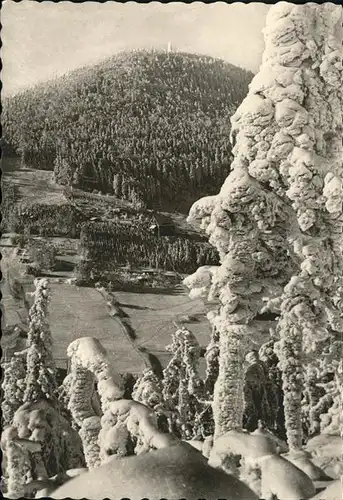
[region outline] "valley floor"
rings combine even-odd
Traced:
[[[90,336],[97,338],[110,353],[116,369],[121,372],[141,373],[142,369],[147,366],[148,353],[155,355],[164,368],[171,357],[165,348],[171,341],[171,335],[181,323],[187,324],[204,348],[208,343],[210,331],[203,303],[199,300],[192,300],[188,297],[186,288],[180,284],[171,289],[152,290],[151,293],[134,293],[118,290],[114,294],[136,338],[133,342],[128,336],[119,317],[110,317],[105,298],[93,287],[79,287],[70,282],[74,276],[74,268],[78,261],[77,248],[79,243],[78,239],[55,237],[43,237],[57,249],[56,264],[54,269],[41,274],[50,280],[52,296],[49,311],[49,318],[54,344],[53,349],[57,365],[62,368],[67,368],[66,348],[77,337]],[[19,202],[58,205],[66,203],[62,187],[53,182],[52,172],[22,168],[19,159],[6,159],[4,166],[4,180],[18,187]],[[2,306],[5,311],[5,318],[3,324],[27,327],[27,312],[23,304],[13,299],[5,282],[2,282],[3,299]],[[84,201],[89,212],[97,203],[128,204],[107,196],[80,192],[87,196]],[[5,261],[16,248],[11,239],[14,235],[2,234],[0,246]],[[180,214],[172,214],[179,226],[184,226],[191,235],[192,229],[185,223],[185,217]],[[29,294],[33,289],[33,277],[28,277],[22,280],[29,301]],[[201,372],[205,369],[203,362]]]

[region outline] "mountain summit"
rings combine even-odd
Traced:
[[[135,51],[121,53],[97,65],[80,69],[48,83],[40,84],[5,101],[3,122],[6,143],[22,156],[24,164],[35,168],[54,169],[56,181],[63,184],[113,193],[120,198],[142,202],[148,206],[157,205],[165,207],[186,202],[186,209],[202,193],[216,193],[228,174],[231,150],[229,142],[230,118],[246,94],[253,74],[221,60],[205,56],[178,52]]]

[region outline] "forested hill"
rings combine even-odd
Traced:
[[[132,201],[144,201],[149,207],[159,202],[165,208],[169,202],[192,201],[201,195],[217,192],[228,172],[231,154],[229,140],[230,117],[246,95],[253,74],[218,59],[194,54],[136,51],[117,55],[98,65],[77,70],[63,77],[18,94],[4,102],[3,121],[5,140],[9,151],[15,149],[27,165],[35,168],[54,169],[57,182],[111,193]]]

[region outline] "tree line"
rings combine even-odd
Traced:
[[[18,233],[24,234],[34,234],[42,236],[64,236],[72,238],[78,237],[80,233],[82,223],[85,222],[86,218],[81,211],[71,204],[57,205],[53,205],[41,203],[28,204],[24,203],[19,203],[14,207],[12,207],[10,219],[11,230]]]
[[[217,264],[219,258],[216,250],[206,243],[189,239],[184,236],[172,236],[158,237],[151,233],[146,222],[138,220],[126,224],[115,221],[107,222],[88,222],[83,224],[80,235],[80,252],[81,258],[87,261],[89,270],[95,267],[111,267],[123,266],[128,264],[142,268],[156,268],[183,273],[187,273],[203,265]]]

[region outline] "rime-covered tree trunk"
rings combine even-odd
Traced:
[[[302,410],[303,430],[305,437],[305,439],[312,435],[316,434],[320,428],[320,417],[313,412],[313,408],[316,408],[323,395],[327,394],[325,390],[320,384],[319,372],[316,366],[315,367],[313,362],[307,364],[304,375],[304,392],[302,402]]]
[[[12,441],[8,445],[6,450],[7,460],[7,471],[8,475],[7,494],[10,498],[20,498],[23,493],[23,487],[31,478],[31,469],[30,456],[27,450],[23,450],[17,443]]]
[[[78,426],[81,427],[84,420],[95,415],[92,405],[92,397],[94,389],[95,379],[94,374],[72,362],[71,367],[71,381],[69,389],[69,397],[68,408],[70,411],[73,419]]]
[[[302,446],[302,410],[301,405],[304,386],[303,367],[304,360],[302,356],[302,333],[300,329],[291,324],[287,325],[285,317],[280,321],[280,327],[282,330],[282,337],[278,345],[280,357],[280,367],[282,371],[283,386],[284,398],[283,402],[284,406],[285,420],[288,444],[291,449],[300,449]]]
[[[219,311],[212,311],[208,317],[219,334],[219,374],[214,388],[213,409],[215,432],[217,437],[234,428],[242,427],[244,403],[244,357],[249,344],[249,339],[255,332],[254,318],[264,307],[263,297],[278,295],[290,274],[289,263],[285,246],[285,238],[289,218],[281,200],[268,191],[248,173],[248,163],[244,155],[249,154],[244,145],[246,129],[253,126],[261,110],[257,108],[255,117],[253,110],[242,114],[242,135],[237,142],[237,156],[233,164],[233,169],[216,200],[199,200],[192,208],[189,218],[202,219],[210,236],[210,242],[219,249],[222,265],[210,271],[211,276],[196,274],[184,281],[192,289],[191,297],[207,293],[211,303],[216,297],[221,305]],[[255,129],[265,130],[269,121],[265,118],[255,125]],[[272,122],[271,110],[267,109],[268,119]]]
[[[242,396],[244,392],[244,375],[241,374],[244,362],[245,346],[239,333],[238,334],[235,327],[231,327],[228,332],[222,333],[219,340],[219,350],[220,354],[219,361],[219,374],[214,386],[213,403],[213,409],[215,428],[215,436],[219,436],[232,429],[241,428],[242,424],[244,408],[244,399]]]
[[[254,319],[265,306],[264,297],[271,298],[279,295],[291,272],[292,264],[287,253],[286,239],[291,219],[288,208],[280,197],[272,192],[267,183],[266,172],[259,176],[259,170],[250,169],[251,165],[257,167],[264,163],[268,165],[267,160],[262,160],[266,155],[274,134],[274,109],[269,99],[252,95],[242,104],[233,120],[236,134],[235,159],[232,165],[232,171],[217,196],[205,198],[194,204],[188,218],[201,220],[203,225],[210,237],[209,242],[218,249],[222,263],[218,268],[196,273],[185,280],[185,284],[192,289],[191,296],[208,294],[208,300],[212,302],[217,299],[220,306],[219,311],[211,311],[208,317],[219,334],[219,372],[214,391],[213,411],[215,424],[215,437],[228,431],[242,426],[244,402],[244,355],[249,345],[249,338],[254,335],[256,327]],[[271,183],[277,183],[277,178],[271,175]],[[254,159],[258,153],[261,158]]]
[[[219,371],[219,335],[215,328],[213,327],[210,341],[206,349],[205,357],[206,359],[206,369],[205,390],[207,397],[212,397],[215,383],[218,377]]]
[[[279,437],[284,438],[285,432],[284,426],[283,403],[282,379],[279,364],[279,360],[274,350],[276,341],[275,337],[262,345],[259,350],[259,357],[265,368],[267,377],[267,387],[266,391],[269,404],[270,414],[270,418],[268,424],[269,429],[275,431]],[[276,335],[274,331],[273,336]]]

